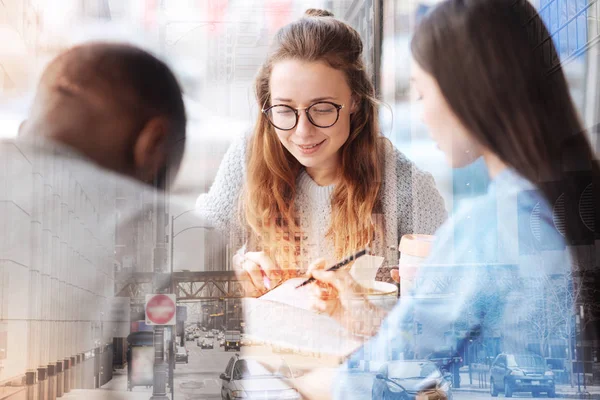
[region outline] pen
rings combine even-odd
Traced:
[[[344,259],[331,267],[326,271],[334,271],[365,255],[370,251],[369,246]],[[309,278],[302,283],[296,287],[296,289],[302,287],[315,281],[316,280],[312,277]]]

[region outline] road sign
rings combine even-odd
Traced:
[[[176,299],[175,294],[148,294],[146,297],[146,304],[145,308],[146,324],[149,325],[174,325],[176,321]]]

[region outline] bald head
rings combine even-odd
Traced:
[[[181,89],[174,75],[164,63],[145,51],[129,45],[106,43],[91,43],[72,48],[55,58],[43,73],[29,119],[23,126],[23,134],[42,135],[75,148],[103,167],[149,183],[164,184],[167,168],[170,175],[174,175],[179,167],[184,147],[186,119]]]

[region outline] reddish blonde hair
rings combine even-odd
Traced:
[[[358,108],[351,116],[349,138],[341,148],[340,178],[332,195],[332,215],[327,236],[332,242],[338,257],[364,246],[372,239],[374,232],[372,218],[373,212],[379,212],[379,196],[383,166],[379,157],[380,133],[377,121],[375,91],[362,60],[363,45],[359,33],[345,23],[334,18],[329,12],[311,9],[307,11],[306,16],[282,28],[276,35],[273,48],[268,58],[261,68],[255,82],[256,100],[260,107],[268,107],[270,103],[270,91],[269,84],[272,68],[278,62],[291,59],[309,62],[324,62],[333,68],[343,72],[354,97],[358,102]],[[297,242],[299,228],[295,210],[296,180],[303,167],[281,144],[274,130],[260,110],[249,147],[249,157],[247,161],[247,182],[242,204],[246,220],[256,240],[257,248],[276,253],[282,244],[279,236],[265,235],[267,225],[272,221],[276,229],[288,232],[290,240],[295,237]]]

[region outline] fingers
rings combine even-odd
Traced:
[[[310,292],[309,303],[311,309],[319,313],[324,313],[331,316],[339,306],[339,299],[336,292],[331,285],[324,285],[314,284],[310,286]]]
[[[310,275],[313,270],[324,270],[326,265],[326,260],[323,258],[319,258],[311,263],[308,268],[307,273],[308,274]]]
[[[245,258],[255,263],[264,273],[268,279],[264,280],[261,275],[260,281],[264,281],[263,284],[266,288],[266,289],[270,289],[278,285],[282,281],[284,276],[284,272],[279,266],[274,263],[272,259],[263,252],[249,252],[245,254]]]
[[[391,272],[390,273],[391,277],[396,283],[400,283],[400,279],[399,270],[397,269],[393,269],[389,271]]]
[[[339,291],[343,291],[344,288],[339,275],[343,275],[344,271],[326,271],[322,269],[314,269],[310,271],[310,275],[318,281],[323,284],[331,285]]]
[[[251,283],[256,291],[255,295],[260,295],[278,285],[283,279],[283,272],[280,267],[275,264],[264,252],[248,252],[242,255],[238,254],[234,255],[233,262],[235,269],[250,278]]]
[[[251,280],[252,284],[259,293],[262,294],[268,290],[265,284],[264,276],[260,265],[249,259],[246,259],[242,264],[241,268],[247,273]]]
[[[338,292],[333,286],[316,281],[314,284],[310,285],[310,293],[311,297],[326,301],[338,299]]]

